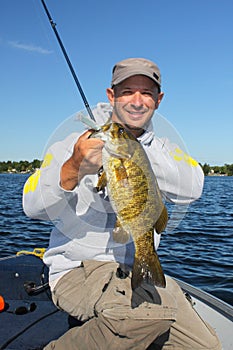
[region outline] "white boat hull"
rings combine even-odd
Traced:
[[[194,307],[200,316],[208,323],[214,328],[222,344],[223,350],[233,350],[233,335],[232,337],[233,329],[233,307],[213,296],[180,280],[175,279],[182,289],[190,295],[194,304]]]

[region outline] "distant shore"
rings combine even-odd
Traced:
[[[35,159],[31,162],[27,161],[28,160],[14,161],[0,161],[0,173],[21,174],[29,174],[33,173],[36,169],[40,168],[42,161],[37,159]],[[222,166],[211,166],[207,163],[203,164],[199,163],[202,168],[205,175],[208,176],[233,176],[233,164],[226,164]]]

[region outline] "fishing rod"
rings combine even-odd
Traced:
[[[63,53],[72,75],[78,88],[78,89],[83,101],[89,115],[92,120],[95,121],[95,119],[91,109],[89,105],[83,90],[81,86],[77,76],[71,63],[63,44],[56,28],[56,22],[55,24],[49,12],[44,0],[41,0],[43,6],[48,18],[52,28],[58,41],[58,42]]]

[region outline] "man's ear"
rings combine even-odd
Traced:
[[[106,91],[107,96],[110,103],[113,108],[114,105],[114,90],[111,88],[107,88]]]
[[[158,108],[160,103],[162,100],[164,96],[164,93],[162,92],[161,91],[158,95],[158,96],[155,108],[156,110]]]

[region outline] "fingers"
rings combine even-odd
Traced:
[[[97,138],[90,138],[92,131],[88,130],[82,135],[79,138],[74,146],[73,153],[71,157],[66,161],[62,167],[61,172],[61,183],[63,188],[68,189],[73,189],[81,180],[85,175],[92,174],[96,174],[102,165],[102,149],[104,145],[103,141]]]

